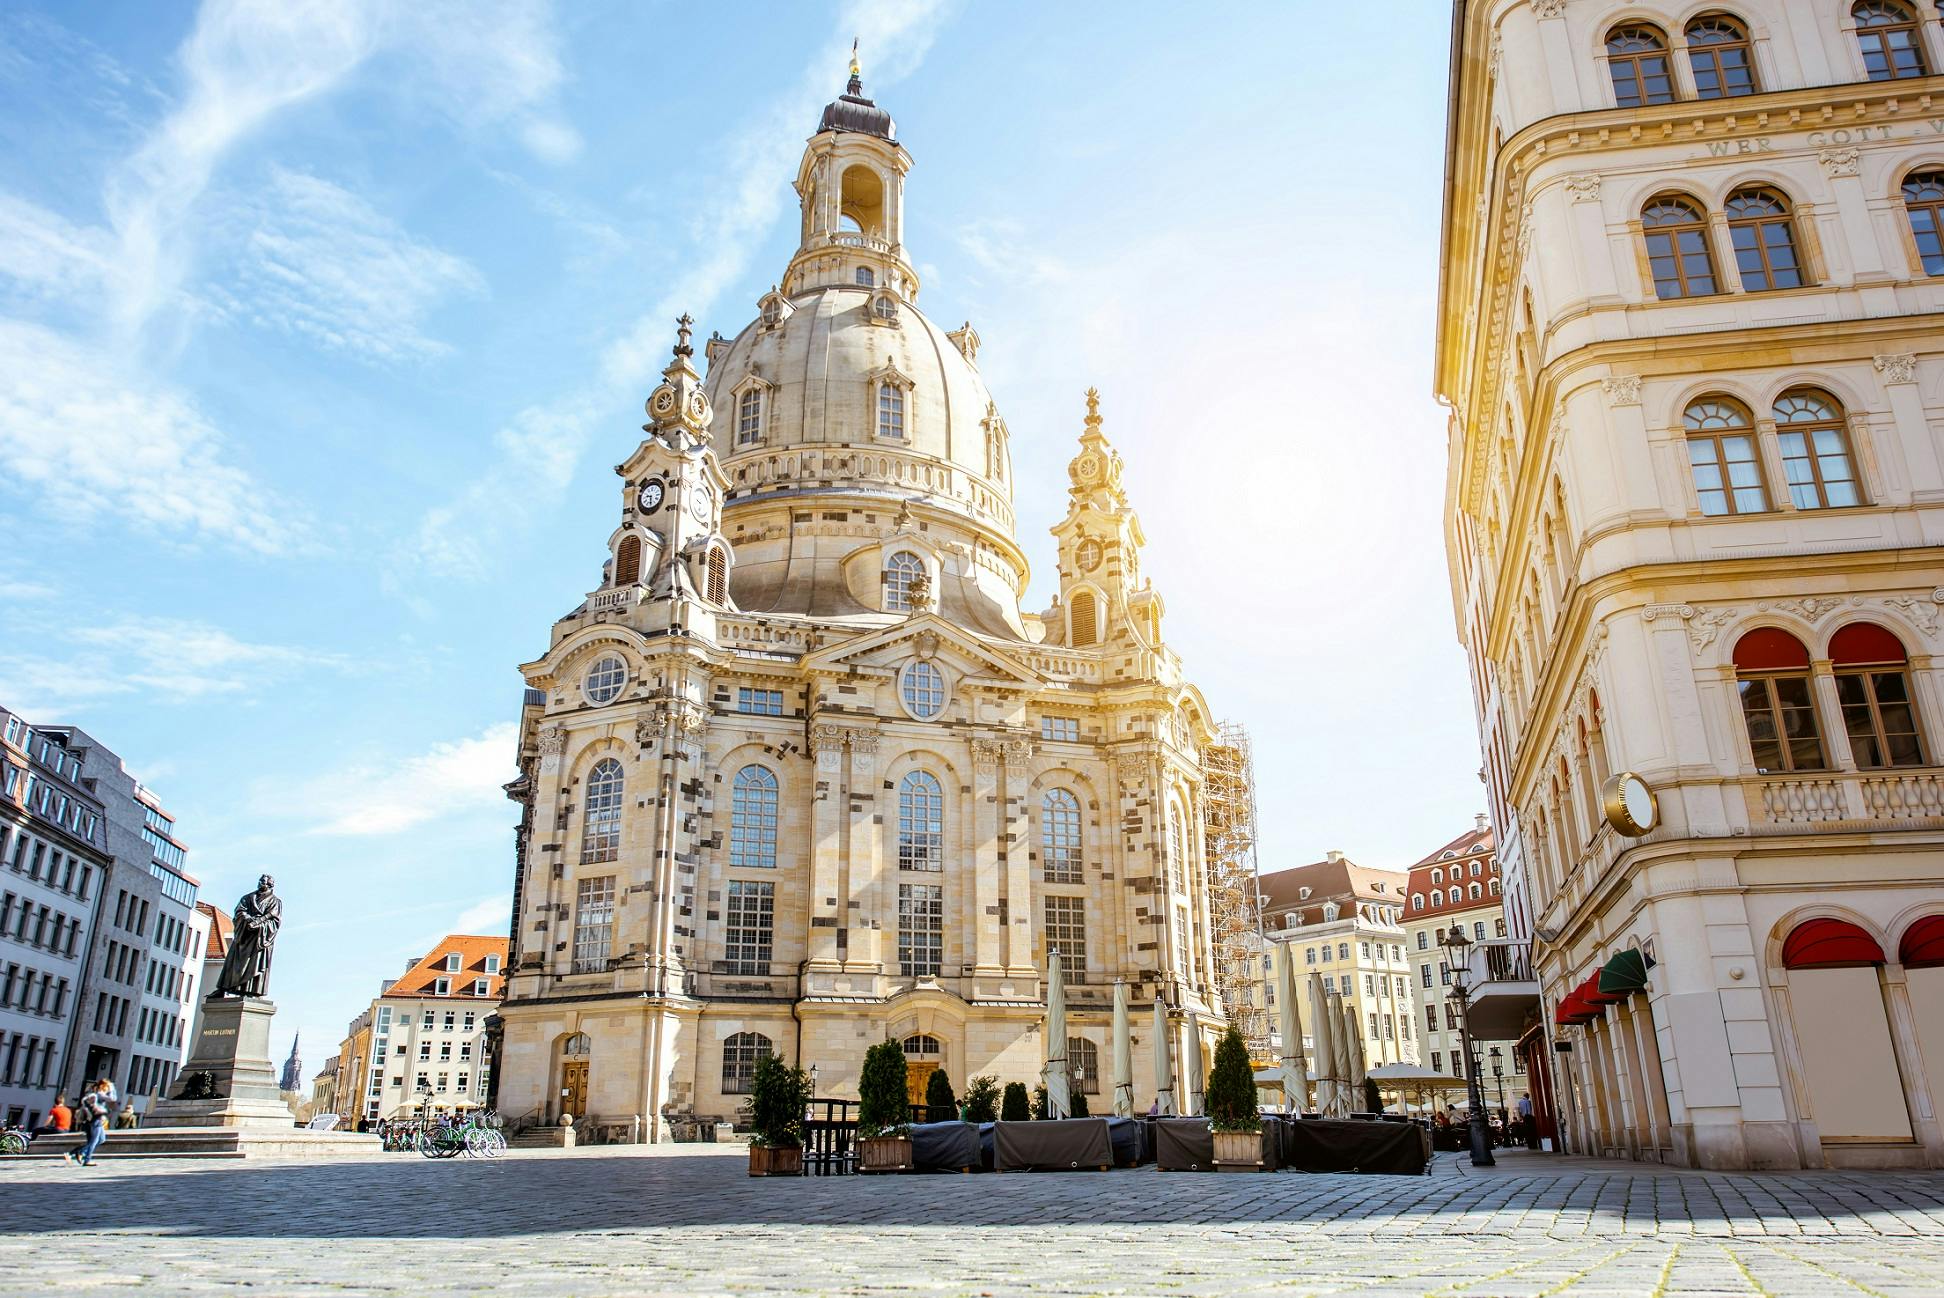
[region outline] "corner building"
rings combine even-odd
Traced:
[[[1929,0],[1739,0],[1717,6],[1570,0],[1492,0],[1456,6],[1436,388],[1452,407],[1446,527],[1458,629],[1470,659],[1512,936],[1530,943],[1535,981],[1521,1045],[1529,1066],[1553,1065],[1567,1148],[1719,1168],[1944,1165],[1937,1104],[1944,1096],[1944,698],[1936,665],[1944,607],[1944,282],[1943,30]],[[1608,797],[1629,770],[1654,794],[1658,812],[1633,823]]]
[[[658,1139],[676,1122],[733,1118],[763,1052],[817,1068],[820,1095],[853,1096],[864,1049],[887,1036],[904,1042],[916,1094],[933,1068],[1031,1082],[1039,1073],[1046,953],[1057,948],[1067,969],[1071,1066],[1080,1090],[1102,1094],[1113,981],[1128,981],[1139,1023],[1158,994],[1174,1009],[1180,1060],[1190,1031],[1218,1031],[1202,853],[1201,748],[1216,738],[1210,715],[1162,637],[1163,602],[1139,574],[1142,533],[1092,392],[1070,473],[1069,512],[1057,526],[1058,596],[1045,612],[1021,609],[1029,565],[1014,530],[1009,432],[978,372],[979,334],[939,328],[918,310],[919,278],[902,236],[909,155],[855,76],[809,140],[794,184],[801,203],[800,246],[748,326],[705,344],[706,379],[697,371],[686,318],[639,444],[625,459],[602,584],[554,628],[546,655],[526,665],[520,776],[508,790],[523,806],[512,957],[501,1021],[497,1106],[510,1117],[644,1118]],[[1138,1106],[1150,1103],[1152,1043],[1142,1031],[1135,1067]]]

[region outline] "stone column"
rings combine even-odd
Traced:
[[[818,724],[811,727],[810,744],[815,776],[811,798],[810,889],[806,950],[811,970],[835,971],[842,964],[836,934],[843,917],[840,912],[840,861],[842,846],[844,731],[840,727]]]
[[[1011,963],[1008,938],[1011,926],[1005,874],[998,854],[998,838],[1004,827],[1000,805],[1005,781],[1000,770],[1002,747],[992,740],[973,740],[971,746],[973,762],[971,813],[975,819],[969,827],[974,845],[971,862],[975,878],[977,940],[975,946],[976,975],[983,977],[1005,976]]]
[[[1006,961],[1016,976],[1023,976],[1025,970],[1035,968],[1033,935],[1040,918],[1035,912],[1029,855],[1026,842],[1029,823],[1025,813],[1024,786],[1032,745],[1023,739],[1009,739],[997,744],[999,765],[995,774],[994,835],[996,856],[1004,871],[1004,884],[1009,918]]]
[[[1836,200],[1842,237],[1841,244],[1853,269],[1853,281],[1859,285],[1884,282],[1890,279],[1870,214],[1867,194],[1858,175],[1859,151],[1852,147],[1826,147],[1819,150],[1818,157]]]
[[[839,917],[840,931],[847,933],[845,959],[849,966],[867,966],[873,974],[895,972],[888,967],[883,933],[896,931],[897,915],[895,869],[887,871],[883,857],[884,828],[878,821],[883,802],[876,773],[879,738],[875,731],[852,730],[847,737],[850,758],[848,787],[843,798],[845,887],[850,909]],[[895,805],[886,819],[895,825]]]
[[[1894,444],[1902,453],[1913,501],[1924,502],[1944,499],[1944,468],[1941,468],[1935,434],[1925,414],[1922,395],[1917,383],[1915,355],[1910,353],[1876,355],[1872,361],[1889,398],[1895,429]],[[1856,419],[1852,419],[1851,450],[1858,463],[1853,467],[1862,481],[1863,448]]]

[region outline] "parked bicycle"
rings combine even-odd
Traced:
[[[26,1153],[33,1137],[26,1129],[12,1126],[0,1127],[0,1155],[14,1155]]]
[[[444,1122],[420,1130],[417,1135],[417,1152],[429,1159],[449,1158],[464,1154],[469,1157],[490,1159],[498,1157],[506,1151],[507,1144],[499,1129],[500,1121],[497,1114],[481,1109],[456,1122]]]

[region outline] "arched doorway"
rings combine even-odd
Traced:
[[[1808,1106],[1819,1138],[1826,1145],[1908,1142],[1914,1137],[1886,1012],[1881,970],[1886,958],[1876,940],[1858,925],[1837,918],[1812,918],[1797,925],[1783,942],[1782,962]]]
[[[585,1033],[575,1033],[565,1038],[561,1044],[556,1093],[555,1115],[570,1114],[578,1118],[586,1116],[591,1050],[591,1041]]]
[[[915,1034],[905,1038],[902,1043],[907,1065],[908,1099],[914,1107],[924,1105],[930,1076],[942,1066],[942,1045],[936,1037],[928,1034]]]

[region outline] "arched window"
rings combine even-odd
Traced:
[[[1944,275],[1944,171],[1910,173],[1903,183],[1902,192],[1912,233],[1925,273],[1931,275]]]
[[[877,421],[877,433],[878,437],[902,440],[905,435],[905,395],[903,389],[893,381],[885,380],[878,384]]]
[[[1927,62],[1923,52],[1919,20],[1911,8],[1900,0],[1861,0],[1850,9],[1857,28],[1857,38],[1868,78],[1873,81],[1926,76]]]
[[[641,542],[638,536],[631,535],[624,537],[617,548],[613,582],[617,586],[624,586],[636,583],[640,577]]]
[[[898,315],[898,304],[896,299],[887,294],[878,296],[874,301],[873,307],[875,316],[882,321],[895,321]]]
[[[774,868],[776,864],[778,813],[778,780],[766,767],[751,764],[740,769],[733,779],[729,863],[733,867]]]
[[[925,565],[917,555],[907,551],[900,551],[890,556],[886,563],[883,577],[884,585],[884,606],[887,611],[900,612],[914,611],[911,599],[911,586],[925,571]]]
[[[1442,867],[1435,867],[1431,873],[1431,882],[1434,884],[1442,884],[1443,880],[1443,871]]]
[[[1178,804],[1171,803],[1169,813],[1171,850],[1167,864],[1167,878],[1170,891],[1178,893],[1185,891],[1184,880],[1187,870],[1187,846],[1182,813]]]
[[[752,444],[759,440],[762,432],[763,390],[759,387],[750,387],[741,394],[738,400],[737,442],[739,446]]]
[[[1711,295],[1718,291],[1708,240],[1706,220],[1701,208],[1682,195],[1661,195],[1650,202],[1643,211],[1642,224],[1656,296],[1662,300]]]
[[[939,781],[927,771],[917,770],[905,774],[898,786],[898,864],[900,869],[919,871],[942,871],[943,811],[943,794]]]
[[[783,314],[782,304],[779,298],[768,298],[763,303],[761,309],[761,320],[765,327],[774,327],[781,322]]]
[[[860,266],[855,270],[855,283],[859,286],[870,288],[875,286],[875,277],[872,268]]]
[[[921,1059],[934,1059],[942,1057],[942,1046],[937,1038],[928,1034],[915,1034],[904,1039],[901,1044],[903,1052],[908,1058]]]
[[[1838,508],[1863,504],[1848,446],[1845,422],[1840,406],[1828,394],[1812,389],[1796,389],[1782,395],[1772,407],[1790,500],[1799,509]]]
[[[1758,628],[1743,635],[1734,649],[1734,661],[1745,724],[1755,765],[1764,773],[1826,769],[1813,700],[1810,659],[1804,646],[1787,632],[1774,628]]]
[[[1489,882],[1488,890],[1490,895],[1496,897],[1501,894],[1501,883],[1497,878],[1493,878]]]
[[[1802,1078],[1823,1140],[1909,1140],[1911,1127],[1887,1012],[1881,970],[1886,958],[1876,939],[1861,927],[1834,917],[1817,917],[1798,924],[1783,942],[1782,962],[1787,969],[1788,1010],[1798,1041]]]
[[[1799,287],[1803,282],[1796,250],[1789,203],[1779,192],[1762,186],[1737,190],[1728,198],[1725,208],[1742,288],[1750,292]]]
[[[1067,1038],[1067,1069],[1071,1084],[1078,1093],[1093,1095],[1100,1094],[1100,1082],[1098,1058],[1098,1049],[1095,1043],[1085,1038]]]
[[[1769,509],[1750,416],[1744,407],[1726,398],[1709,396],[1691,403],[1683,414],[1691,475],[1701,512],[1709,516],[1763,512]]]
[[[618,696],[625,684],[627,676],[625,664],[619,656],[608,654],[597,659],[588,669],[583,682],[584,693],[589,702],[598,705],[606,704]]]
[[[1711,13],[1694,18],[1685,29],[1689,58],[1698,97],[1704,99],[1752,94],[1757,88],[1750,42],[1745,30],[1737,20],[1725,14]]]
[[[583,839],[581,859],[583,863],[611,862],[617,859],[620,836],[624,779],[621,762],[611,757],[601,759],[590,771],[584,787]]]
[[[1077,884],[1084,881],[1083,866],[1081,809],[1078,799],[1069,790],[1054,788],[1043,794],[1041,813],[1041,843],[1045,882]]]
[[[1606,43],[1610,73],[1618,107],[1630,107],[1671,102],[1675,98],[1665,40],[1659,31],[1644,25],[1624,25],[1609,32]]]
[[[1443,903],[1444,895],[1441,888],[1434,888],[1430,894],[1430,905],[1434,908],[1441,906]]]
[[[928,661],[913,661],[904,668],[900,685],[902,701],[907,710],[917,719],[929,720],[938,716],[944,709],[946,698],[946,688],[943,673]]]
[[[722,1093],[727,1094],[746,1094],[750,1092],[757,1064],[773,1052],[773,1044],[769,1038],[759,1033],[746,1031],[733,1034],[726,1039],[723,1050],[722,1079]]]
[[[1412,893],[1412,911],[1422,911],[1425,907],[1425,897],[1423,893]]]
[[[1467,895],[1470,900],[1478,900],[1482,898],[1483,892],[1481,885],[1477,882],[1472,882],[1467,887]]]
[[[1840,708],[1857,767],[1868,769],[1925,765],[1925,760],[1908,669],[1908,656],[1900,640],[1886,629],[1871,623],[1853,623],[1837,631],[1830,646]]]
[[[706,598],[713,603],[722,604],[726,602],[726,561],[723,549],[718,545],[709,550],[706,566]]]
[[[1483,873],[1482,863],[1477,861],[1470,862],[1469,873],[1475,877],[1479,876]]]
[[[1090,647],[1098,642],[1097,603],[1093,592],[1082,590],[1073,593],[1069,612],[1072,628],[1072,647]]]

